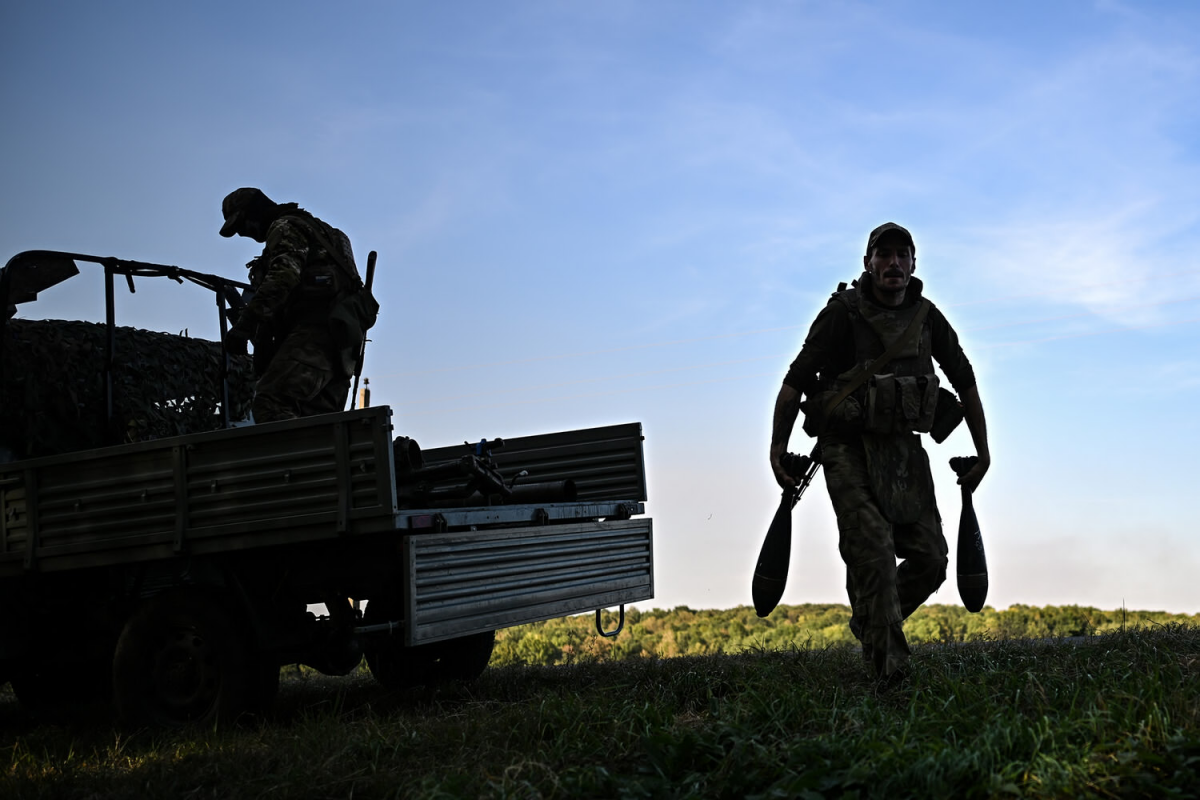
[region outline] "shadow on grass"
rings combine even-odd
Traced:
[[[1164,626],[1072,641],[999,641],[916,648],[910,682],[891,691],[879,691],[855,648],[756,650],[733,654],[488,669],[479,681],[388,693],[363,670],[341,679],[286,670],[278,699],[268,719],[219,730],[121,732],[102,725],[80,728],[28,725],[8,693],[0,697],[0,744],[11,757],[0,784],[4,796],[76,796],[379,797],[787,797],[791,796],[934,797],[1189,796],[1200,760],[1200,629]]]

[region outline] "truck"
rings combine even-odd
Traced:
[[[134,725],[175,726],[224,722],[269,710],[278,689],[281,665],[304,664],[327,675],[347,675],[364,661],[377,682],[393,690],[449,679],[472,680],[487,668],[497,629],[593,611],[598,634],[615,636],[623,626],[625,605],[653,598],[652,520],[645,516],[646,475],[641,424],[637,422],[423,449],[414,439],[395,433],[392,408],[382,405],[265,424],[239,424],[252,396],[253,369],[224,348],[228,316],[245,284],[177,267],[55,251],[27,251],[9,259],[0,278],[0,579],[0,675],[30,714],[50,720],[98,703]],[[116,327],[113,294],[121,277],[134,292],[136,279],[164,277],[203,286],[215,297],[220,338],[213,342]],[[62,324],[16,317],[17,306],[36,300],[38,293],[79,273],[79,264],[99,265],[104,271],[106,320],[61,338],[59,355],[45,352]],[[45,373],[75,361],[92,363],[91,371],[76,369],[48,390]],[[601,611],[617,607],[616,629],[604,630]],[[163,352],[158,372],[140,355]]]

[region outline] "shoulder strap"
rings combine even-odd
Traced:
[[[823,409],[823,419],[827,419],[832,411],[849,395],[894,358],[896,354],[914,338],[920,330],[932,304],[928,299],[922,298],[921,305],[907,329],[877,358],[858,373]]]
[[[830,303],[835,300],[844,306],[852,320],[861,316],[858,306],[860,293],[856,280],[849,287],[843,282],[838,284],[838,289],[831,296]]]

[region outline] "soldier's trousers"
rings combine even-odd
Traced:
[[[894,524],[886,518],[871,489],[865,452],[858,437],[821,437],[824,477],[837,518],[839,533],[839,550],[847,570],[847,590],[852,610],[851,629],[862,642],[864,654],[881,679],[906,665],[910,652],[903,630],[903,622],[945,581],[948,549],[932,494],[920,518],[912,524]],[[903,560],[897,567],[897,556]]]
[[[296,325],[284,338],[256,385],[252,410],[256,422],[263,423],[344,410],[351,380],[342,376],[329,333],[323,325]]]

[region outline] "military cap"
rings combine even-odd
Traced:
[[[262,191],[256,188],[238,188],[224,198],[222,205],[222,212],[225,221],[220,230],[220,235],[224,237],[231,237],[237,232],[242,221],[248,212],[253,212],[256,208],[268,208],[274,204]]]
[[[906,240],[915,255],[916,249],[915,244],[909,231],[903,227],[893,222],[888,222],[879,226],[872,231],[869,236],[865,255],[870,256],[873,250],[884,236],[894,233]]]

